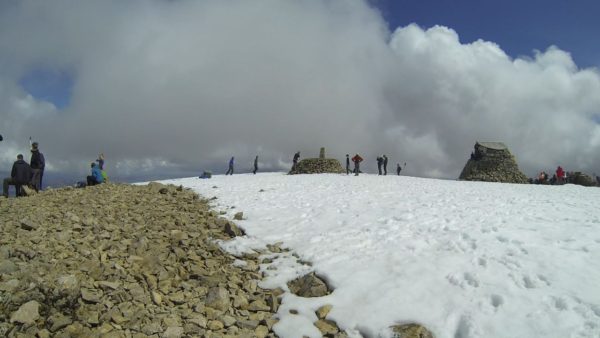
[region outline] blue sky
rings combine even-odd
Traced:
[[[600,0],[578,0],[574,1],[562,0],[492,0],[370,0],[371,3],[381,11],[391,30],[414,22],[425,28],[435,25],[443,25],[455,30],[464,44],[480,39],[497,43],[510,56],[532,55],[533,49],[544,50],[551,45],[555,45],[571,54],[577,65],[582,68],[600,66],[600,46],[598,42],[600,31]]]

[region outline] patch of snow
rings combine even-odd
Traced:
[[[449,181],[400,176],[286,175],[280,172],[253,175],[215,176],[208,180],[193,178],[163,181],[189,187],[206,197],[218,196],[213,206],[227,211],[227,217],[232,218],[235,212],[244,211],[245,220],[237,221],[248,235],[221,244],[227,249],[236,252],[265,248],[266,244],[281,242],[313,266],[305,265],[287,252],[273,256],[273,263],[260,267],[268,274],[261,286],[287,289],[286,282],[311,270],[324,277],[335,290],[331,295],[319,298],[301,298],[286,292],[278,313],[280,321],[274,328],[280,337],[319,337],[314,311],[322,305],[331,304],[333,308],[327,318],[333,320],[352,337],[369,336],[389,336],[388,327],[397,323],[416,322],[425,325],[439,338],[510,337],[600,337],[600,211],[600,189],[572,185],[548,186]]]

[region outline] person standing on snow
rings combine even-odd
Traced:
[[[378,156],[377,159],[378,175],[382,175],[382,170],[383,158],[380,156]]]
[[[560,166],[558,166],[556,171],[556,175],[558,184],[562,184],[563,183],[564,171],[562,167]]]
[[[254,169],[253,174],[257,174],[256,173],[258,169],[258,155],[256,155],[254,162]]]
[[[229,162],[229,167],[227,173],[226,171],[226,175],[233,175],[234,169],[234,157],[231,157],[230,161]]]
[[[363,160],[358,153],[352,158],[352,160],[354,163],[354,168],[355,176],[358,176],[360,171],[360,162],[364,161]]]
[[[400,165],[400,163],[397,163],[397,174],[399,177],[402,169],[402,167]]]
[[[349,175],[350,169],[350,161],[349,154],[346,154],[346,169],[347,175]]]
[[[298,163],[299,157],[300,157],[300,153],[299,151],[295,153],[293,157],[293,164],[292,171],[295,170]]]
[[[383,165],[384,175],[387,175],[387,169],[388,159],[386,155],[383,155]]]

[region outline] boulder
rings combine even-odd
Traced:
[[[32,300],[20,306],[18,310],[11,315],[10,322],[13,323],[30,324],[34,324],[39,317],[40,317],[39,313],[39,309],[40,305],[37,301]]]
[[[287,283],[288,286],[291,292],[299,296],[304,297],[321,297],[327,295],[331,293],[326,283],[313,272],[298,278]]]
[[[419,324],[413,323],[407,323],[409,324],[396,325],[391,327],[393,333],[392,337],[395,338],[435,338],[432,332],[423,326]]]

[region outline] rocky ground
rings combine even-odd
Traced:
[[[172,337],[193,336],[216,337],[275,337],[271,327],[278,321],[272,315],[277,311],[282,290],[263,290],[256,285],[261,278],[257,254],[236,258],[222,251],[214,241],[243,234],[235,225],[209,209],[207,202],[191,191],[177,187],[152,183],[147,186],[106,184],[82,189],[59,189],[24,198],[0,199],[0,336],[17,337]]]
[[[223,251],[216,242],[245,234],[235,224],[209,208],[208,202],[190,190],[151,182],[147,187],[119,184],[104,184],[83,189],[66,188],[46,191],[29,197],[7,199],[0,196],[0,337],[150,337],[276,337],[272,327],[277,323],[276,315],[283,293],[290,292],[302,297],[322,297],[332,292],[328,285],[313,272],[287,283],[287,289],[266,290],[257,286],[263,275],[260,266],[269,271],[272,258],[288,251],[277,244],[269,245],[262,251],[235,257]],[[317,320],[314,324],[324,337],[341,338],[348,336],[327,316],[332,306],[326,305],[316,311]],[[395,337],[414,338],[433,338],[426,329],[418,325],[410,324],[393,327]],[[240,220],[244,215],[240,212],[233,217]],[[292,253],[301,264],[309,264]]]

